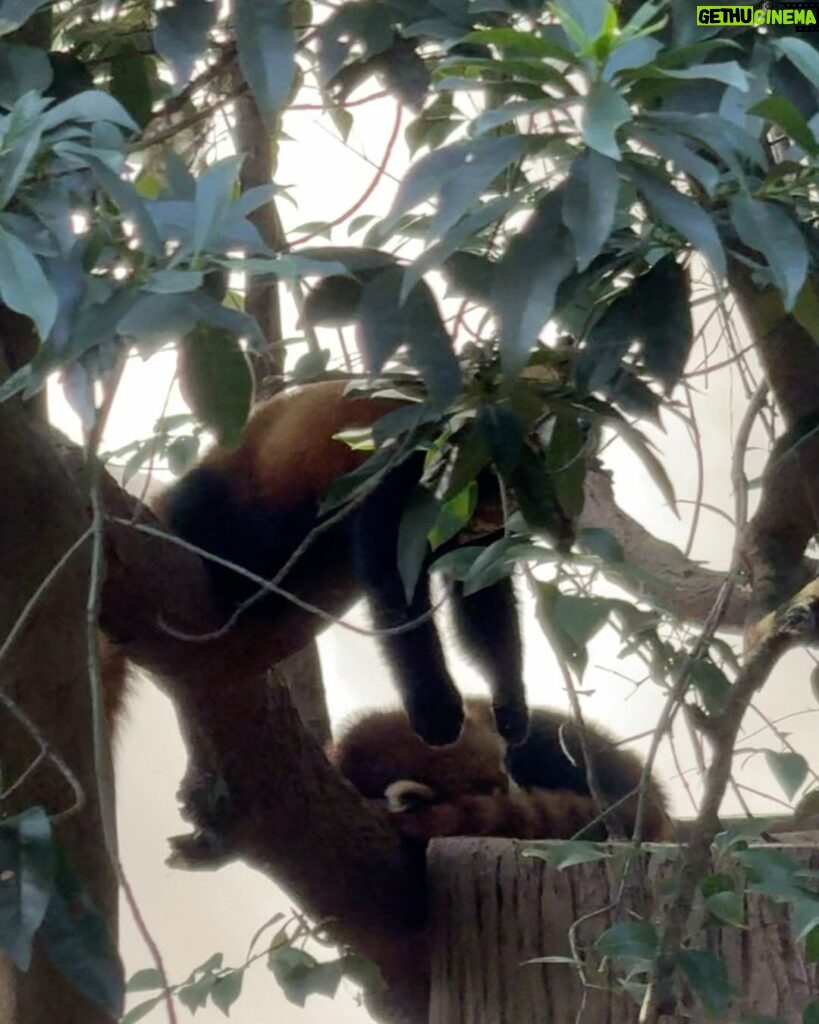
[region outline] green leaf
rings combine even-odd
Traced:
[[[31,92],[43,94],[52,82],[53,72],[48,56],[43,50],[30,46],[2,43],[0,47],[0,106],[10,107],[26,93]],[[1,12],[4,5],[0,5]]]
[[[661,48],[661,44],[657,40],[645,37],[638,37],[625,40],[613,50],[607,59],[600,77],[605,81],[611,81],[615,75],[621,72],[643,67],[653,61]]]
[[[503,537],[483,548],[470,566],[464,578],[464,595],[469,596],[488,586],[492,585],[509,575],[510,567],[515,561],[509,557],[510,550],[514,550],[518,543],[513,537]]]
[[[37,154],[42,134],[42,125],[35,120],[16,135],[8,149],[4,154],[0,163],[0,208],[6,207],[27,174]]]
[[[799,882],[799,877],[802,867],[793,857],[777,849],[756,846],[737,850],[734,855],[739,862],[745,868],[748,875],[748,888],[752,891],[765,895],[778,902],[802,902],[808,895]]]
[[[133,1007],[121,1018],[120,1024],[135,1024],[147,1016],[158,1005],[165,1000],[164,994],[160,994]]]
[[[679,69],[658,68],[653,69],[660,77],[699,81],[704,79],[717,81],[737,89],[742,92],[748,91],[749,86],[748,75],[736,61],[727,61],[693,65]]]
[[[103,916],[93,903],[85,887],[62,851],[57,847],[55,890],[40,931],[44,951],[56,969],[89,998],[102,1006],[116,1017],[121,1016],[124,996],[124,978],[120,961]]]
[[[813,789],[806,792],[796,805],[794,812],[794,818],[797,823],[808,818],[819,816],[819,789]]]
[[[734,879],[731,875],[724,873],[713,873],[706,876],[701,882],[700,888],[706,900],[714,894],[726,892],[734,892],[736,888],[736,884]]]
[[[621,94],[608,83],[597,81],[592,86],[585,99],[582,122],[582,133],[585,143],[592,149],[616,161],[621,160],[621,152],[615,136],[617,129],[630,121],[632,116],[628,104]]]
[[[168,463],[168,467],[175,476],[179,476],[193,465],[198,455],[200,446],[200,438],[196,436],[184,436],[175,439],[168,444],[165,454]],[[149,449],[148,456],[152,454]]]
[[[294,365],[290,375],[295,381],[302,382],[311,380],[324,373],[327,368],[331,354],[330,349],[321,349],[317,351],[311,350],[300,356]]]
[[[125,45],[112,58],[110,64],[111,77],[109,86],[111,93],[138,125],[144,128],[151,119],[153,101],[151,72],[154,58],[140,52],[134,45]]]
[[[706,257],[714,270],[721,277],[725,277],[726,263],[723,247],[712,219],[699,204],[630,162],[626,171],[639,190],[654,216],[670,225]]]
[[[701,1000],[707,1011],[717,1016],[727,1011],[731,998],[731,987],[726,967],[722,959],[710,952],[697,950],[681,950],[678,954],[678,963],[692,990]]]
[[[607,563],[615,565],[624,561],[625,556],[623,547],[619,540],[607,529],[596,527],[587,527],[579,530],[577,536],[577,542],[590,553],[600,558]]]
[[[120,335],[131,339],[151,350],[170,341],[176,341],[188,334],[196,324],[197,318],[195,308],[186,294],[178,294],[142,293],[136,300],[130,309],[118,322],[117,331]]]
[[[203,250],[216,234],[225,214],[232,201],[243,157],[238,155],[225,158],[209,166],[199,177],[196,183],[194,226],[192,245],[193,254],[197,255]]]
[[[433,404],[447,404],[461,388],[461,371],[452,347],[452,341],[444,325],[434,294],[423,279],[415,285],[402,303],[400,299],[403,282],[403,270],[397,266],[381,273],[364,287],[358,309],[358,342],[365,365],[370,372],[379,373],[390,356],[403,345],[409,346],[411,363],[419,370],[427,387],[428,401]]]
[[[404,178],[388,215],[381,223],[379,233],[385,236],[401,217],[424,200],[436,198],[437,210],[430,223],[428,231],[430,237],[439,237],[453,227],[481,195],[485,189],[507,166],[520,158],[524,151],[525,141],[517,134],[458,142],[428,154],[411,166]]]
[[[670,161],[675,169],[689,175],[699,182],[709,196],[713,196],[720,180],[720,169],[714,162],[705,159],[693,150],[684,137],[641,130],[634,133],[638,141],[652,149],[664,160]]]
[[[664,466],[651,450],[649,443],[643,434],[622,418],[610,415],[603,418],[604,422],[618,433],[631,450],[638,456],[651,479],[673,511],[677,514],[676,500],[673,487]]]
[[[0,948],[5,949],[19,969],[27,971],[30,965],[33,939],[45,916],[53,891],[55,854],[48,817],[42,808],[34,807],[0,825]]]
[[[315,957],[303,950],[289,946],[284,946],[272,951],[268,961],[268,965],[288,1000],[300,1006],[304,1006],[305,1000],[310,991],[307,979],[311,971],[316,967],[318,962]]]
[[[126,128],[134,132],[138,131],[138,126],[117,100],[107,93],[99,90],[86,90],[48,109],[43,116],[42,121],[43,131],[49,131],[69,121],[92,122],[107,121]]]
[[[436,522],[429,533],[429,541],[433,552],[457,535],[468,523],[472,517],[477,504],[477,486],[474,482],[470,482],[451,498],[441,504]]]
[[[249,413],[253,396],[253,377],[247,357],[235,337],[223,328],[198,326],[184,338],[178,349],[180,382],[183,396],[200,421],[213,431],[220,443],[231,445],[237,443]]]
[[[819,926],[819,901],[805,892],[803,898],[796,900],[794,910],[794,930],[799,941],[806,939],[811,932]]]
[[[504,374],[513,379],[525,365],[541,330],[553,313],[557,288],[573,269],[575,258],[571,235],[562,222],[562,195],[559,189],[543,196],[526,225],[515,235],[503,257],[497,265],[494,281],[492,303],[500,322],[501,342],[501,358]]]
[[[367,993],[377,993],[385,990],[387,986],[382,973],[377,964],[367,958],[354,954],[346,954],[341,958],[344,974],[357,984]]]
[[[530,32],[522,31],[508,27],[499,27],[470,32],[459,41],[463,43],[473,43],[497,46],[505,55],[537,57],[544,59],[556,59],[567,63],[571,61],[572,55],[570,51],[554,42]]]
[[[688,663],[688,669],[690,673],[692,682],[709,714],[718,714],[724,710],[726,706],[731,693],[731,684],[723,671],[711,661],[703,658],[691,658]]]
[[[217,979],[212,973],[204,973],[201,977],[179,988],[177,992],[177,996],[182,1004],[192,1013],[206,1005],[212,989]]]
[[[657,950],[657,935],[654,927],[650,923],[641,921],[627,921],[616,923],[601,935],[594,946],[598,955],[624,960],[652,961]]]
[[[195,62],[207,49],[209,33],[215,22],[219,5],[211,0],[177,0],[172,6],[166,6],[156,11],[156,24],[153,35],[157,52],[171,67],[174,74],[175,92],[179,92],[190,81]]]
[[[567,14],[577,26],[581,29],[584,36],[590,40],[595,39],[604,29],[605,22],[610,11],[610,5],[604,0],[561,0],[553,5],[556,11],[565,18]]]
[[[805,937],[805,961],[810,964],[819,962],[819,925],[815,925]]]
[[[623,360],[631,347],[636,344],[641,351],[646,370],[661,382],[668,394],[681,376],[693,342],[694,334],[690,308],[688,275],[671,254],[657,262],[649,272],[638,277],[629,287],[622,291],[592,327],[575,361],[574,370],[576,380],[581,390],[593,391],[613,382],[624,365]]]
[[[126,987],[126,992],[139,992],[150,991],[156,989],[160,989],[164,987],[164,983],[161,972],[156,968],[152,967],[139,970],[128,980]]]
[[[794,66],[810,81],[815,88],[819,89],[819,54],[813,46],[805,41],[791,36],[784,36],[771,39],[772,46],[789,59]]]
[[[142,245],[148,255],[157,256],[162,252],[162,244],[156,227],[141,197],[133,185],[123,179],[102,161],[91,155],[87,155],[86,162],[115,205],[135,222]]]
[[[755,841],[771,827],[772,819],[768,818],[745,818],[731,824],[723,831],[717,834],[714,841],[715,847],[721,854],[735,847],[743,847],[749,842]]]
[[[574,161],[564,189],[562,213],[563,221],[573,235],[578,270],[585,270],[591,262],[601,251],[613,228],[620,186],[618,170],[613,160],[593,150],[582,152]]]
[[[53,327],[58,311],[57,297],[45,275],[39,262],[19,238],[0,227],[0,298],[11,309],[28,317],[34,322],[41,340],[45,340]]]
[[[584,490],[587,462],[585,455],[587,445],[585,433],[575,414],[557,416],[546,452],[546,467],[551,476],[557,499],[568,520],[575,520],[582,511],[584,503]]]
[[[519,463],[526,439],[527,430],[525,425],[519,416],[511,410],[498,404],[487,402],[479,408],[475,421],[476,433],[492,461],[502,476],[507,477]]]
[[[241,70],[252,91],[268,129],[272,130],[279,111],[285,103],[293,83],[295,70],[295,37],[292,24],[290,4],[284,0],[271,0],[261,3],[256,0],[234,0],[234,26]]]
[[[819,1000],[814,1000],[804,1008],[802,1016],[802,1024],[819,1024]]]
[[[144,286],[148,291],[166,294],[194,291],[202,287],[204,279],[203,272],[195,270],[162,269],[153,272]]]
[[[435,524],[439,516],[440,504],[437,498],[424,487],[418,486],[407,502],[400,522],[398,540],[398,565],[407,603],[411,603],[426,558],[429,552],[428,534]]]
[[[816,139],[808,124],[795,104],[785,96],[771,94],[747,110],[748,115],[763,117],[777,125],[798,145],[810,155],[815,155],[819,149]]]
[[[225,1016],[229,1016],[230,1007],[238,1000],[241,993],[244,975],[243,969],[236,969],[218,977],[211,988],[210,997],[214,1004]]]
[[[0,35],[5,35],[15,30],[27,21],[36,10],[45,5],[45,0],[1,0],[0,5]]]
[[[739,237],[745,244],[763,254],[782,296],[786,311],[791,311],[805,282],[809,263],[809,256],[803,236],[793,219],[784,208],[776,204],[759,200],[747,195],[737,195],[730,203],[731,219]]]
[[[572,639],[578,647],[585,646],[606,622],[611,611],[611,604],[607,599],[603,598],[558,594],[555,599],[554,608],[555,619],[560,626]]]
[[[556,612],[556,604],[561,595],[556,585],[549,583],[537,583],[536,615],[539,623],[556,656],[565,662],[579,677],[584,673],[588,660],[585,644],[577,643],[569,632],[561,625]]]
[[[780,752],[766,749],[765,755],[768,765],[777,781],[789,800],[792,800],[795,794],[804,783],[809,773],[809,766],[805,758],[800,754],[793,752]]]
[[[741,894],[731,891],[722,891],[711,895],[706,900],[707,910],[717,918],[725,923],[739,927],[744,927],[744,901]]]
[[[544,860],[560,870],[576,865],[610,858],[611,854],[596,844],[588,841],[576,840],[542,847],[534,846],[525,848],[522,852],[521,856]]]

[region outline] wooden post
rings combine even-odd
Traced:
[[[618,901],[623,862],[618,856],[559,870],[543,860],[520,856],[532,843],[511,840],[461,838],[435,841],[429,847],[431,996],[429,1024],[587,1024],[637,1024],[639,1005],[617,986],[611,969],[590,979],[603,988],[584,988],[576,970],[571,964],[526,964],[535,957],[571,957],[568,933],[574,921],[586,917],[577,929],[577,948],[586,951],[615,920],[609,908]],[[715,924],[701,905],[696,908],[691,933],[692,944],[722,956],[737,991],[726,1021],[740,1021],[744,1012],[767,1015],[784,1024],[801,1024],[803,1007],[819,995],[819,968],[804,961],[801,944],[796,942],[789,905],[745,895],[745,929]],[[615,919],[626,919],[629,910],[650,921],[673,886],[677,869],[674,846],[657,846],[640,854]],[[667,1018],[670,1024],[714,1024],[695,1001],[686,998],[686,1015]],[[787,846],[787,853],[812,869],[819,868],[819,847]]]

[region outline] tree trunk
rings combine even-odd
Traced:
[[[116,927],[116,883],[102,840],[95,781],[86,649],[85,608],[89,579],[89,544],[84,546],[67,562],[0,664],[0,686],[4,697],[36,726],[46,741],[74,773],[85,794],[85,807],[55,826],[55,835],[110,925]],[[23,413],[19,402],[0,403],[0,472],[3,494],[0,504],[0,638],[5,639],[39,585],[89,524],[81,498],[46,436]],[[5,1024],[100,1024],[112,1021],[109,1015],[78,992],[47,963],[36,944],[31,970],[22,974],[0,953],[0,1020]],[[37,803],[53,813],[67,810],[73,801],[72,790],[47,756],[2,803],[3,814],[14,814]],[[31,766],[40,749],[28,729],[10,714],[7,706],[0,709],[0,744],[4,787],[10,787]]]
[[[526,964],[536,957],[572,957],[568,936],[572,923],[585,915],[593,914],[577,928],[577,947],[582,955],[614,921],[607,908],[616,903],[624,861],[616,856],[559,870],[541,859],[520,857],[521,850],[534,844],[494,839],[451,839],[433,842],[429,848],[430,902],[431,998],[429,1024],[578,1024],[633,1024],[638,1018],[638,1003],[617,988],[611,968],[593,979],[604,988],[586,989],[583,1014],[584,989],[575,967],[568,963]],[[771,1016],[783,1024],[799,1024],[805,1005],[819,993],[819,970],[816,964],[806,964],[796,940],[789,905],[774,905],[768,898],[745,895],[745,929],[717,925],[708,920],[701,901],[695,908],[690,933],[693,948],[711,950],[723,959],[737,992],[729,1013],[723,1018],[707,1017],[700,1003],[683,994],[685,1013],[666,1018],[670,1024],[705,1024],[716,1020],[737,1021],[746,1012]],[[667,856],[678,847],[668,846],[642,852],[616,920],[628,919],[628,909],[650,920],[667,899],[678,871],[677,858]],[[819,867],[819,847],[787,847],[787,853],[812,869]]]

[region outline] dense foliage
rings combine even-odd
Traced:
[[[111,383],[125,349],[147,357],[169,343],[178,347],[180,374],[197,421],[178,416],[158,425],[158,437],[128,446],[129,473],[159,453],[177,470],[194,456],[204,427],[229,442],[244,422],[253,392],[252,359],[274,343],[243,308],[243,289],[272,280],[291,290],[301,311],[306,355],[283,368],[288,382],[361,369],[417,401],[379,423],[373,439],[380,453],[327,499],[341,504],[400,450],[421,444],[429,452],[427,478],[404,519],[402,571],[408,587],[421,570],[426,540],[438,546],[468,525],[475,507],[477,474],[491,463],[503,482],[508,514],[503,538],[490,547],[463,547],[437,564],[478,588],[525,563],[537,597],[540,620],[571,681],[582,677],[591,636],[610,621],[661,688],[678,696],[681,674],[687,677],[707,715],[724,709],[738,665],[731,649],[712,635],[689,644],[666,609],[588,593],[599,573],[640,589],[646,569],[629,563],[616,537],[602,529],[577,529],[586,473],[603,440],[615,434],[636,452],[667,502],[675,502],[668,475],[639,428],[671,401],[693,345],[691,278],[718,303],[738,274],[748,275],[765,298],[763,333],[791,317],[819,342],[815,215],[819,112],[819,54],[813,36],[695,24],[696,4],[683,1],[614,5],[601,0],[358,0],[342,3],[177,0],[160,8],[145,2],[3,2],[0,9],[0,300],[33,324],[37,352],[12,363],[0,397],[35,395],[56,370],[89,432],[101,410],[96,385]],[[310,225],[301,244],[260,232],[257,211],[287,199],[287,187],[270,181],[239,189],[242,154],[213,159],[214,120],[249,89],[272,141],[287,133],[289,111],[305,101],[322,107],[344,139],[355,122],[357,89],[373,82],[411,113],[405,136],[414,158],[385,214]],[[819,959],[819,901],[783,857],[747,851],[744,832],[724,839],[725,871],[702,881],[709,909],[719,920],[741,926],[743,887],[797,903],[808,960]],[[3,827],[2,847],[24,856],[42,885],[17,889],[0,933],[4,947],[25,967],[31,937],[43,921],[56,873],[40,870],[34,817]],[[624,921],[610,929],[595,951],[623,965],[626,988],[639,997],[658,944],[653,924]],[[727,1007],[731,987],[715,954],[687,949],[678,962],[688,983],[714,1013]],[[809,767],[800,753],[771,750],[768,759],[789,800],[806,782]],[[345,360],[327,329],[353,325],[358,356]],[[104,987],[73,970],[75,980],[113,1007],[119,999],[107,975]],[[238,995],[207,972],[210,996],[225,1010]]]

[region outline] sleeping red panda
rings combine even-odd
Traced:
[[[414,733],[402,711],[372,712],[351,725],[333,748],[330,759],[360,794],[391,814],[391,820],[407,839],[424,843],[433,837],[474,835],[537,839],[567,839],[582,831],[582,837],[595,840],[607,838],[603,822],[594,822],[600,814],[589,792],[577,725],[563,712],[540,708],[530,710],[530,734],[523,744],[509,749],[496,731],[486,701],[468,701],[464,728],[457,742],[445,748],[430,748]],[[640,784],[644,765],[636,754],[614,747],[612,738],[596,725],[587,725],[587,740],[594,757],[603,792],[630,835],[634,828],[637,799],[634,792]],[[673,837],[664,794],[655,779],[649,779],[642,836],[649,841],[666,841]]]
[[[341,431],[369,426],[404,403],[400,399],[349,395],[347,381],[313,383],[275,396],[255,408],[235,449],[217,447],[164,494],[156,511],[173,533],[201,548],[267,579],[274,576],[314,527],[323,521],[318,506],[330,483],[362,464],[369,454],[354,450],[335,436]],[[430,744],[445,745],[458,738],[463,719],[462,700],[446,666],[440,638],[431,617],[428,575],[423,571],[411,597],[407,598],[399,569],[399,528],[404,510],[421,476],[425,453],[414,450],[387,470],[383,480],[322,538],[324,555],[350,568],[369,601],[375,627],[382,632],[420,620],[410,629],[380,637],[413,729]],[[460,584],[452,587],[454,619],[466,649],[488,678],[497,726],[508,743],[520,742],[526,735],[527,713],[522,675],[521,639],[512,581],[505,579],[466,597]],[[259,589],[244,577],[212,562],[207,563],[215,597],[227,613]]]

